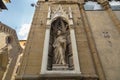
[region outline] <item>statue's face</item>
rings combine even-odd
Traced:
[[[60,35],[61,33],[60,29],[59,31],[58,29],[57,35]]]

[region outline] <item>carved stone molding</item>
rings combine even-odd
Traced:
[[[50,26],[51,24],[56,18],[61,17],[66,20],[69,24],[69,25],[73,25],[73,17],[71,7],[68,8],[68,11],[64,10],[62,6],[60,4],[57,9],[56,7],[56,10],[51,9],[51,7],[49,6],[47,18],[47,23],[45,24]],[[68,13],[67,14],[67,12],[68,12]]]
[[[5,33],[10,34],[12,37],[13,35],[15,40],[17,43],[18,41],[19,43],[18,38],[16,34],[16,31],[8,26],[0,22],[0,31],[1,31]],[[19,47],[20,48],[21,48],[18,42],[17,44]]]
[[[84,4],[78,4],[80,11],[81,9],[84,10]]]
[[[48,25],[47,24],[46,29],[50,29],[50,26]]]
[[[109,2],[107,1],[105,1],[101,3],[102,7],[106,10],[110,8]]]
[[[40,1],[39,2],[38,0],[37,5],[40,5]]]
[[[100,80],[106,80],[105,77],[105,75],[101,64],[100,59],[98,55],[98,54],[95,44],[93,37],[93,35],[91,31],[89,23],[87,19],[87,16],[85,10],[81,9],[81,6],[83,6],[83,5],[79,5],[80,9],[80,12],[82,17],[84,29],[85,30],[88,41],[89,46],[91,54],[92,54],[93,59],[95,66],[95,67],[97,74],[98,75]]]
[[[79,2],[75,1],[70,0],[72,1],[67,1],[63,0],[63,1],[58,0],[52,3],[57,4],[77,4]]]

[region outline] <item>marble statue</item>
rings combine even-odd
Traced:
[[[62,31],[58,30],[57,32],[57,36],[53,44],[54,50],[54,64],[60,64],[65,65],[66,63],[65,58],[66,44],[66,37],[63,33],[62,35]]]

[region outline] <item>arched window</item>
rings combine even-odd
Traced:
[[[13,39],[12,36],[7,36],[6,38],[6,42],[7,44],[11,44]]]

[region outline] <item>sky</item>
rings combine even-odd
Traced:
[[[11,3],[7,3],[6,5],[8,9],[9,10],[2,10],[2,12],[0,12],[0,21],[3,23],[16,30],[18,37],[18,39],[22,40],[27,39],[27,37],[30,27],[34,13],[35,9],[35,7],[32,7],[31,4],[34,3],[36,4],[37,0],[11,0]]]
[[[35,9],[35,7],[32,7],[31,4],[33,3],[37,4],[35,3],[39,0],[11,0],[11,3],[7,3],[6,5],[8,9],[9,10],[2,10],[2,12],[0,12],[0,21],[3,23],[16,30],[18,37],[19,40],[26,40],[30,29],[31,24]],[[90,2],[90,1],[84,5],[88,5],[85,7],[89,9],[95,9],[93,10],[97,9],[101,9],[101,6],[95,2]],[[113,1],[109,4],[116,5],[120,5],[120,2],[117,2]]]

